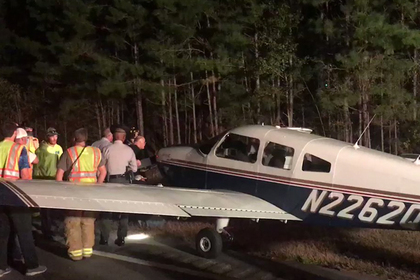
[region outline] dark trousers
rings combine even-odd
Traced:
[[[45,237],[50,238],[51,238],[53,234],[52,229],[51,210],[49,209],[42,209],[40,210],[41,222],[41,230]]]
[[[6,214],[0,208],[0,269],[5,270],[8,266],[7,262],[8,246],[8,242],[10,231],[10,227],[9,220]]]
[[[100,233],[101,240],[108,241],[112,225],[112,218],[113,214],[109,212],[101,212],[98,221],[98,226]],[[119,221],[117,233],[117,238],[123,239],[127,236],[129,215],[121,213],[122,214],[118,214],[119,218]],[[123,177],[119,178],[111,178],[107,181],[110,183],[125,183],[123,184],[129,183],[127,179]]]
[[[9,215],[11,222],[11,228],[13,232],[17,235],[20,246],[22,253],[27,269],[31,269],[35,268],[39,266],[32,231],[32,213],[30,209],[24,208],[19,208],[9,208]]]

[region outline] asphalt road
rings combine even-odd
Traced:
[[[156,267],[134,263],[123,260],[95,255],[91,258],[76,262],[71,260],[54,250],[39,248],[37,248],[38,255],[40,263],[47,266],[48,270],[44,273],[33,277],[30,279],[43,279],[48,280],[52,279],[69,280],[85,280],[92,279],[113,280],[126,279],[147,280],[158,279],[167,280],[186,279],[184,280],[200,279],[204,280],[210,278],[204,278],[199,276],[186,273],[178,272],[168,269],[161,269]],[[16,269],[13,272],[1,278],[8,280],[18,280],[29,279]]]

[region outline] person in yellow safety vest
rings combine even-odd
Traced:
[[[34,165],[33,172],[33,179],[39,179],[54,180],[56,176],[57,170],[57,165],[60,158],[63,152],[62,148],[57,142],[59,133],[58,135],[57,130],[51,127],[47,129],[46,137],[47,143],[43,142],[40,147],[36,151],[36,156],[38,157],[39,163]],[[48,239],[52,239],[53,232],[52,231],[54,221],[53,217],[57,210],[53,209],[40,209],[41,219],[41,229],[44,237]]]
[[[35,154],[35,152],[39,147],[39,142],[38,138],[34,137],[33,134],[33,129],[30,127],[25,127],[25,131],[26,131],[28,136],[27,139],[26,143],[26,147],[28,151]]]
[[[75,131],[74,136],[75,145],[64,152],[59,162],[56,178],[57,181],[63,181],[65,173],[68,172],[68,180],[72,182],[103,183],[106,175],[106,171],[105,162],[102,158],[101,152],[97,147],[86,146],[86,142],[88,138],[88,133],[86,129],[82,128]],[[94,225],[96,217],[94,213],[87,211],[68,211],[65,220],[65,233],[67,241],[68,250],[68,254],[71,259],[75,261],[91,257],[95,240]]]
[[[2,217],[2,223],[9,223],[10,219],[10,225],[2,225],[2,229],[0,233],[0,252],[2,252],[0,260],[0,277],[11,272],[10,267],[5,267],[8,261],[3,257],[7,257],[8,245],[8,241],[11,227],[18,238],[26,269],[26,276],[33,276],[45,272],[47,268],[39,264],[32,233],[31,209],[26,207],[8,207],[4,206],[0,208],[0,214]],[[17,134],[17,127],[15,123],[5,123],[2,128],[2,133],[5,137],[0,144],[0,177],[12,181],[20,179],[29,180],[29,168],[28,155],[25,146],[15,142]]]
[[[13,123],[5,124],[3,134],[6,134],[4,140],[0,144],[0,177],[5,179],[12,180],[18,180],[19,178],[26,179],[30,179],[29,172],[29,164],[28,160],[27,153],[25,146],[15,143],[15,141],[17,134],[17,126]],[[21,166],[21,170],[19,167],[19,164],[23,155],[25,156],[24,161],[25,166]]]
[[[48,128],[46,136],[48,143],[42,143],[40,147],[36,150],[36,154],[40,162],[34,167],[34,172],[33,177],[36,179],[55,179],[56,174],[57,170],[57,164],[63,152],[62,147],[57,143],[58,135],[57,131],[53,128]]]
[[[17,128],[17,133],[15,141],[18,144],[25,146],[26,145],[28,136],[26,131],[22,128]],[[39,162],[38,159],[34,153],[28,150],[27,146],[26,148],[28,153],[28,159],[30,167],[29,176],[30,181],[32,179],[33,165],[38,163]]]

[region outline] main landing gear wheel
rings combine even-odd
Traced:
[[[203,257],[212,259],[217,257],[222,251],[223,243],[221,235],[217,231],[216,229],[212,228],[204,228],[197,234],[196,239],[196,249],[199,255]]]

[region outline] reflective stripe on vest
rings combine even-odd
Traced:
[[[18,144],[11,141],[6,140],[1,142],[0,143],[0,177],[4,178],[13,179],[19,179],[20,175],[19,170],[19,158],[21,153],[24,146]]]
[[[97,169],[99,164],[101,160],[101,153],[99,149],[94,147],[86,147],[82,154],[78,157],[84,148],[75,146],[67,150],[70,156],[71,162],[74,162],[73,167],[69,175],[69,181],[78,182],[97,182]],[[79,157],[79,158],[75,163],[75,161]]]

